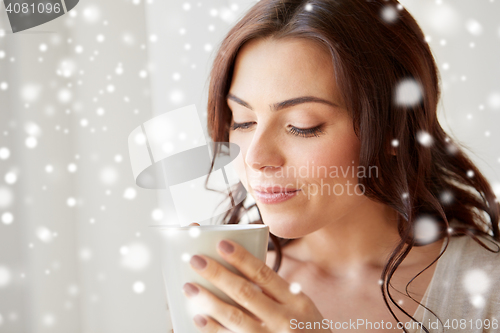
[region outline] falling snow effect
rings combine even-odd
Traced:
[[[123,196],[124,198],[128,200],[132,200],[136,198],[137,194],[137,191],[133,188],[127,188],[124,193]]]
[[[189,229],[189,233],[190,237],[195,238],[199,237],[200,233],[200,229],[197,227],[192,227],[190,228]]]
[[[426,244],[431,243],[437,239],[439,235],[439,230],[437,222],[435,219],[429,216],[421,216],[415,220],[414,225],[415,238],[418,242]]]
[[[491,109],[496,110],[500,109],[500,93],[496,92],[492,93],[488,96],[488,105],[489,105]]]
[[[14,217],[12,213],[8,212],[4,212],[1,216],[1,220],[3,224],[8,225],[12,224],[14,220]]]
[[[46,314],[42,317],[42,321],[43,325],[47,327],[51,327],[55,325],[56,323],[56,319],[54,315],[49,313],[47,314]]]
[[[461,21],[460,15],[454,7],[450,4],[446,3],[443,3],[438,6],[433,7],[432,10],[429,10],[425,18],[432,29],[437,33],[445,35],[449,35],[453,34],[459,30]]]
[[[41,92],[42,88],[41,86],[37,84],[33,84],[29,83],[30,84],[25,84],[21,89],[21,97],[27,102],[33,102],[37,100]]]
[[[88,248],[81,248],[79,252],[79,256],[82,261],[88,261],[92,258],[93,254],[91,250]]]
[[[6,172],[4,179],[7,184],[11,185],[15,184],[17,180],[17,176],[16,173],[12,172],[8,172],[7,174]]]
[[[426,147],[430,147],[433,145],[434,141],[432,137],[428,132],[424,131],[418,131],[417,134],[417,140],[422,146]]]
[[[293,282],[292,284],[291,282],[289,289],[292,294],[296,294],[300,293],[301,289],[301,285],[299,283],[295,282]]]
[[[10,207],[13,201],[13,196],[12,192],[9,187],[4,187],[0,186],[0,209],[4,209]]]
[[[93,24],[98,22],[101,16],[101,14],[100,9],[96,6],[90,5],[92,6],[87,6],[83,11],[83,16],[86,22],[89,23]]]
[[[72,207],[74,207],[76,204],[76,199],[72,197],[69,197],[66,201],[67,206]]]
[[[398,83],[395,89],[395,101],[397,105],[402,106],[410,107],[418,105],[422,100],[422,90],[420,84],[412,78],[408,78],[403,80]]]
[[[470,34],[477,36],[482,34],[483,30],[483,29],[481,25],[478,21],[471,19],[466,22],[466,27]]]
[[[152,219],[156,221],[161,221],[163,219],[164,215],[163,211],[162,210],[158,208],[159,209],[154,209],[151,214]]]
[[[5,147],[1,147],[0,150],[0,159],[3,160],[7,160],[10,156],[10,151],[9,149]]]
[[[11,282],[12,278],[12,276],[11,272],[7,267],[0,265],[0,289],[7,287]]]
[[[39,227],[36,232],[38,239],[44,243],[51,243],[53,240],[53,235],[51,231],[48,228],[44,227]]]
[[[480,269],[472,269],[465,274],[463,281],[463,285],[465,289],[468,293],[470,297],[470,301],[473,306],[477,308],[481,308],[485,306],[486,302],[485,303],[484,295],[488,293],[490,288],[491,283],[487,273]]]
[[[445,190],[440,195],[440,199],[441,203],[445,204],[445,205],[449,204],[453,202],[453,195],[451,191]]]
[[[129,282],[116,284],[122,294],[130,297],[122,306],[136,306],[133,301],[150,292],[157,292],[161,286],[150,284],[149,273],[156,263],[148,243],[136,243],[145,232],[146,225],[165,223],[171,214],[166,210],[151,208],[151,192],[138,191],[130,177],[128,153],[122,145],[116,143],[124,133],[119,131],[133,123],[144,121],[151,111],[148,105],[139,103],[149,99],[152,92],[150,84],[154,75],[163,75],[168,85],[163,98],[167,107],[182,106],[193,99],[192,78],[203,76],[207,57],[213,56],[221,33],[239,18],[243,9],[241,4],[183,1],[175,3],[180,22],[170,21],[172,35],[153,25],[144,30],[140,23],[121,25],[117,17],[127,5],[136,12],[159,0],[129,0],[114,4],[120,10],[113,11],[103,2],[83,4],[63,17],[65,33],[38,34],[29,49],[15,51],[7,45],[0,46],[0,66],[18,65],[31,75],[13,79],[11,74],[0,78],[0,97],[18,101],[19,109],[11,108],[10,115],[3,118],[0,133],[0,228],[0,233],[8,235],[22,226],[27,238],[18,247],[32,256],[46,255],[38,277],[33,269],[6,261],[0,263],[0,289],[14,292],[41,276],[40,283],[53,283],[68,272],[71,266],[58,254],[65,250],[75,254],[82,274],[90,278],[80,286],[75,283],[80,277],[71,276],[59,285],[65,295],[51,295],[61,306],[54,308],[42,307],[35,318],[29,318],[13,303],[0,313],[0,328],[9,330],[16,322],[29,321],[35,330],[55,330],[66,321],[65,316],[80,307],[97,307],[106,297],[94,288],[107,288],[119,279]],[[500,41],[499,23],[490,24],[480,13],[460,11],[459,2],[437,0],[421,5],[427,41],[432,48],[459,50],[473,62],[473,57],[487,46],[490,51],[494,46],[489,35]],[[466,135],[483,139],[477,146],[485,147],[498,141],[498,133],[495,126],[500,109],[499,87],[482,82],[478,72],[471,72],[454,58],[438,56],[438,65],[443,81],[443,97],[451,90],[460,88],[471,92],[480,86],[480,96],[469,95],[462,108],[444,108],[449,120],[466,122]],[[460,301],[479,308],[487,306],[494,279],[485,270],[470,270],[462,279],[469,298]],[[394,105],[406,107],[418,105],[423,99],[421,87],[411,82],[402,82],[395,88]],[[167,71],[154,73],[154,67],[145,54],[168,45],[172,38],[178,38],[177,57],[168,65],[161,64]],[[110,228],[117,242],[111,250],[109,267],[93,268],[104,263],[104,249],[98,245]],[[402,7],[386,6],[378,14],[387,25],[398,23]],[[416,236],[431,240],[436,225],[418,220]],[[126,218],[130,208],[140,210],[144,218],[130,229]],[[68,248],[70,234],[67,226],[73,224],[84,231],[72,248]],[[416,139],[421,146],[433,148],[433,137],[425,132],[419,132]],[[437,197],[444,206],[456,200],[451,191],[444,190]],[[303,2],[304,10],[313,14],[321,9],[311,3]],[[389,142],[395,149],[411,138],[398,137]],[[161,146],[165,152],[174,152],[178,144],[170,142]],[[447,140],[446,151],[451,154],[458,152],[458,146]],[[190,135],[176,130],[174,139],[186,140]],[[290,283],[290,293],[301,292],[300,283]],[[54,214],[38,218],[39,206]],[[486,154],[493,157],[494,168],[500,161],[500,154]],[[500,182],[492,184],[495,194],[500,197]],[[182,253],[181,258],[187,264],[193,253]],[[4,30],[0,29],[0,39],[13,38]],[[204,15],[207,21],[191,23],[199,15]],[[36,219],[30,222],[23,211],[35,215]],[[90,192],[79,191],[82,186],[94,187]],[[462,176],[471,178],[475,176],[471,169]],[[36,75],[39,70],[47,69],[43,77]],[[146,137],[140,136],[137,140],[146,145]],[[410,194],[404,193],[401,200],[407,200]],[[483,128],[479,124],[491,121],[488,126]],[[24,161],[35,162],[27,168]],[[79,186],[64,188],[65,183]],[[193,238],[200,231],[193,228]],[[16,253],[8,248],[4,253]],[[128,89],[131,81],[135,89]],[[21,57],[18,51],[26,51]]]
[[[141,243],[134,243],[127,245],[120,247],[121,263],[122,267],[132,271],[139,271],[143,270],[149,266],[151,259],[151,252],[145,244]]]
[[[381,11],[381,18],[387,23],[393,23],[397,20],[398,16],[398,13],[395,7],[391,5],[385,5]]]
[[[118,174],[117,170],[113,167],[112,166],[108,166],[104,168],[103,168],[100,173],[100,179],[103,184],[107,185],[111,185],[115,183],[118,179]]]
[[[145,290],[146,289],[145,285],[142,281],[138,281],[133,284],[133,291],[138,294],[142,294]]]

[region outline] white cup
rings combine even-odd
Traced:
[[[267,251],[269,232],[268,226],[260,224],[236,224],[232,225],[213,225],[180,227],[168,226],[159,226],[158,229],[161,235],[162,249],[162,268],[168,303],[174,331],[176,333],[199,333],[193,321],[193,317],[197,314],[203,314],[207,312],[196,302],[196,298],[188,299],[183,293],[182,288],[185,283],[192,282],[199,284],[227,303],[239,307],[235,302],[219,289],[202,277],[190,267],[189,261],[193,255],[202,254],[216,260],[228,269],[238,275],[243,276],[235,268],[227,263],[217,252],[217,244],[224,239],[231,240],[239,244],[256,257],[265,262]]]

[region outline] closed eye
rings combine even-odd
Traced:
[[[289,133],[296,136],[307,138],[313,137],[317,137],[323,133],[321,129],[322,125],[317,126],[310,128],[304,129],[293,126],[290,125],[288,130],[288,134]],[[231,127],[232,130],[244,130],[248,129],[256,123],[254,122],[247,122],[243,123],[234,123]]]

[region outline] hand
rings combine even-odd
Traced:
[[[224,302],[200,285],[193,283],[185,283],[183,290],[185,295],[202,305],[206,313],[195,316],[194,321],[200,332],[215,333],[274,333],[297,332],[297,329],[292,329],[291,320],[296,318],[297,322],[317,322],[322,323],[323,317],[308,296],[301,292],[295,294],[290,291],[290,285],[263,262],[251,254],[238,244],[228,240],[223,240],[218,245],[217,249],[222,258],[241,272],[246,278],[241,277],[228,270],[216,261],[206,256],[200,255],[193,256],[190,262],[193,269],[243,307],[247,312]],[[332,332],[327,329],[308,330],[306,332]],[[255,285],[261,288],[262,292],[257,289]]]

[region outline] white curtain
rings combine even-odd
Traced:
[[[160,248],[155,233],[147,226],[167,222],[172,206],[165,192],[142,189],[135,185],[128,156],[127,137],[132,130],[154,116],[190,104],[195,104],[201,119],[205,121],[208,75],[214,53],[229,28],[254,1],[205,0],[201,1],[145,0],[104,1],[82,0],[73,11],[53,21],[20,33],[11,34],[4,6],[0,8],[0,332],[122,333],[149,332],[166,333],[171,329],[160,268]],[[500,42],[499,1],[459,1],[404,0],[403,4],[413,13],[427,35],[441,71],[443,91],[440,114],[444,127],[474,152],[472,156],[499,192],[500,150],[498,125],[500,121]]]

